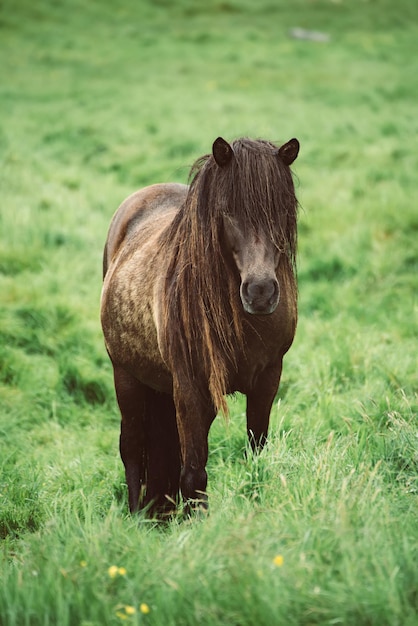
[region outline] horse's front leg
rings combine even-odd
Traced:
[[[202,508],[207,509],[207,496],[206,492],[207,482],[206,466],[208,458],[208,434],[216,413],[211,400],[202,398],[187,386],[181,387],[174,385],[174,398],[176,407],[177,421],[180,442],[182,463],[180,482],[181,493],[186,504],[186,511]]]
[[[254,452],[262,449],[266,441],[268,432],[271,408],[279,385],[282,367],[281,362],[280,365],[273,368],[269,368],[260,373],[253,389],[247,395],[247,432],[249,441]]]

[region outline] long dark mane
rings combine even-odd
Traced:
[[[278,157],[278,146],[263,140],[252,140],[244,138],[232,143],[234,157],[226,167],[219,167],[211,154],[197,160],[190,172],[191,182],[187,198],[170,227],[163,235],[161,244],[170,259],[165,284],[163,323],[163,332],[167,358],[176,376],[185,376],[197,386],[200,382],[196,377],[197,363],[208,381],[211,399],[217,409],[227,410],[224,396],[227,391],[227,373],[237,366],[237,350],[242,349],[245,343],[243,320],[244,314],[237,293],[236,279],[221,247],[223,216],[228,215],[235,219],[245,231],[250,230],[268,235],[283,257],[278,271],[287,271],[293,277],[297,243],[297,202],[290,168]]]

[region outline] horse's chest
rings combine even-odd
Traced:
[[[296,318],[292,315],[284,315],[279,311],[277,315],[260,318],[255,321],[247,321],[245,328],[245,343],[244,350],[239,354],[237,372],[231,372],[231,391],[239,391],[247,393],[254,388],[260,375],[267,370],[273,371],[277,370],[278,376],[280,375],[283,357],[292,343],[296,326]]]

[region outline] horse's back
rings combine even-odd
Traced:
[[[146,187],[135,192],[125,199],[119,207],[113,217],[110,225],[104,250],[103,263],[103,278],[106,274],[107,269],[125,241],[129,239],[143,222],[160,214],[179,208],[186,198],[188,186],[178,183],[168,183],[166,184],[157,184]]]

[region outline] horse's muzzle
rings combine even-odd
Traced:
[[[241,285],[240,293],[243,306],[245,311],[250,314],[257,315],[267,315],[273,313],[277,306],[279,301],[280,295],[279,285],[277,279],[269,279],[259,280],[245,280]]]

